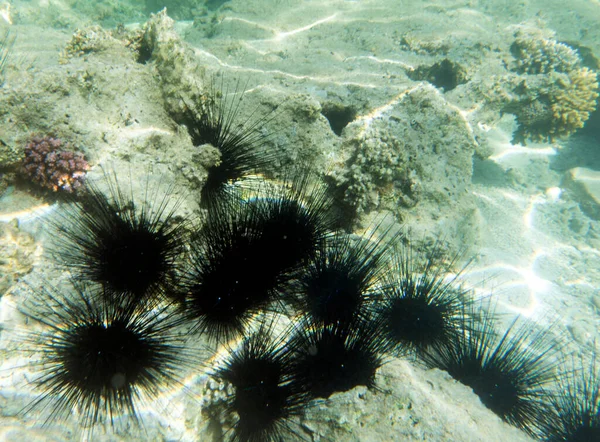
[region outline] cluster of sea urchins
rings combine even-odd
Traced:
[[[48,327],[32,340],[39,356],[37,381],[42,393],[31,409],[48,399],[55,400],[50,417],[77,409],[85,426],[124,417],[138,422],[140,400],[156,398],[162,390],[180,384],[187,371],[200,370],[203,363],[181,336],[203,335],[212,344],[224,345],[229,351],[211,374],[232,387],[232,393],[220,411],[234,418],[228,438],[237,441],[275,441],[302,438],[295,419],[316,400],[361,385],[376,389],[376,371],[389,358],[410,356],[425,366],[446,370],[457,380],[472,388],[483,404],[507,422],[538,438],[555,441],[588,440],[599,432],[598,376],[594,369],[578,383],[576,379],[553,394],[558,348],[548,332],[538,331],[533,323],[517,320],[505,333],[495,331],[494,313],[448,276],[456,260],[439,258],[440,246],[428,252],[416,252],[396,230],[378,225],[362,236],[342,232],[330,193],[310,171],[297,172],[281,183],[262,180],[243,185],[246,175],[259,171],[266,157],[256,153],[257,143],[263,139],[254,132],[265,119],[239,125],[235,120],[237,105],[214,93],[200,104],[187,107],[185,121],[195,145],[210,144],[221,151],[221,161],[210,170],[200,205],[206,208],[206,219],[199,227],[176,216],[177,203],[169,204],[170,189],[163,196],[139,203],[120,188],[115,176],[106,175],[107,193],[92,182],[63,209],[56,223],[54,259],[72,273],[75,287],[66,295],[55,289],[34,289],[33,303],[23,305],[22,312]],[[292,324],[277,328],[277,315],[287,316]]]

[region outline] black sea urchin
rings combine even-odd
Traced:
[[[260,230],[257,226],[256,216],[249,210],[234,211],[214,206],[210,211],[206,224],[199,229],[191,242],[188,263],[183,275],[178,300],[185,318],[194,324],[194,329],[208,335],[211,339],[222,342],[242,334],[253,316],[267,308],[274,299],[275,290],[278,285],[278,273],[273,271],[266,263],[270,262],[269,252],[260,247]]]
[[[316,256],[319,250],[325,248],[326,240],[339,223],[337,217],[332,211],[333,201],[327,192],[325,187],[317,182],[317,176],[306,171],[302,170],[296,177],[283,183],[271,183],[264,181],[258,185],[252,196],[244,198],[241,209],[251,211],[256,223],[259,235],[260,246],[265,252],[265,257],[271,257],[271,263],[264,263],[265,267],[269,266],[272,271],[283,275],[307,263]]]
[[[208,211],[207,223],[195,234],[191,244],[189,264],[183,279],[183,291],[180,297],[186,316],[197,324],[197,329],[218,340],[222,338],[228,339],[241,334],[252,316],[267,308],[272,301],[281,301],[284,289],[300,267],[312,259],[323,246],[331,228],[335,226],[335,218],[328,213],[331,203],[323,190],[317,190],[308,197],[305,193],[310,187],[306,175],[286,185],[275,184],[261,181],[254,191],[240,199],[230,195],[223,204],[212,206]]]
[[[240,91],[240,85],[239,80],[232,92],[224,86],[222,76],[220,86],[216,87],[214,77],[210,82],[205,95],[196,103],[186,105],[186,110],[183,122],[187,127],[194,146],[200,146],[208,144],[218,149],[220,153],[220,160],[208,169],[208,176],[201,193],[201,203],[206,207],[219,202],[220,198],[226,193],[228,184],[252,173],[256,173],[272,162],[273,156],[267,152],[257,150],[259,143],[267,139],[269,135],[259,130],[273,118],[274,109],[257,117],[253,113],[245,120],[239,121],[240,107],[245,93]]]
[[[539,330],[533,322],[518,323],[516,319],[504,334],[498,335],[493,327],[493,314],[483,310],[479,317],[472,311],[466,321],[467,325],[458,340],[423,351],[423,359],[427,365],[447,371],[453,378],[473,389],[483,404],[507,422],[535,436],[543,429],[545,420],[550,411],[546,386],[555,379],[555,370],[557,362],[557,343],[550,336],[548,330]]]
[[[570,368],[566,375],[559,377],[557,392],[549,395],[554,413],[549,415],[542,439],[549,442],[590,442],[600,440],[600,375],[595,358],[588,369],[578,369]]]
[[[416,354],[431,346],[441,346],[458,340],[467,324],[465,315],[468,304],[472,302],[468,291],[457,284],[456,279],[460,274],[448,277],[450,271],[455,259],[445,265],[436,257],[438,249],[437,245],[424,256],[420,256],[408,245],[395,255],[393,268],[388,274],[381,298],[376,307],[376,316],[380,322],[393,354],[400,355],[407,353]]]
[[[300,310],[307,313],[315,322],[323,324],[351,324],[357,319],[366,319],[374,302],[379,298],[379,285],[386,270],[388,253],[395,237],[386,238],[386,231],[377,239],[377,230],[367,238],[343,234],[337,234],[328,241],[327,247],[318,250],[313,260],[299,272],[293,287],[297,298],[292,298],[292,302]]]
[[[233,429],[234,433],[231,440],[238,441],[258,442],[281,441],[287,435],[298,435],[289,420],[302,412],[309,400],[308,393],[294,379],[291,362],[291,354],[284,344],[283,339],[272,339],[271,328],[263,325],[255,333],[244,339],[239,348],[233,351],[222,366],[216,372],[216,377],[233,385],[235,392],[227,404],[227,412],[237,414],[238,419]]]
[[[111,297],[124,297],[140,301],[150,300],[173,290],[175,269],[183,248],[185,233],[185,223],[174,215],[179,201],[171,202],[172,190],[167,188],[163,197],[150,194],[146,183],[146,199],[138,206],[133,197],[122,191],[116,178],[105,173],[105,180],[108,185],[108,196],[104,194],[96,184],[88,182],[85,191],[62,211],[53,221],[58,231],[55,240],[57,247],[52,251],[59,263],[80,279],[103,285],[105,294]]]
[[[156,398],[162,389],[179,386],[186,368],[194,364],[195,359],[175,331],[176,321],[172,312],[164,309],[146,310],[125,302],[110,301],[105,296],[91,296],[87,289],[75,286],[71,292],[58,295],[44,289],[37,289],[20,310],[27,316],[45,326],[46,330],[31,336],[26,340],[35,358],[32,367],[38,377],[33,381],[42,396],[26,408],[25,412],[39,407],[50,410],[47,422],[67,415],[74,410],[78,410],[82,427],[87,428],[106,421],[118,428],[117,421],[140,423],[139,405]]]
[[[311,394],[312,398],[327,398],[334,393],[346,391],[360,385],[375,389],[375,377],[377,369],[384,363],[382,353],[385,348],[385,343],[375,323],[358,320],[352,323],[338,324],[316,325],[311,320],[304,320],[298,326],[288,345],[293,354],[293,368],[295,381]]]

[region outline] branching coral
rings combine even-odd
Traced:
[[[598,97],[598,83],[596,73],[586,67],[582,67],[578,52],[566,45],[530,32],[519,31],[510,49],[516,59],[514,70],[520,74],[518,84],[513,91],[514,95],[503,109],[516,115],[519,127],[515,135],[515,141],[524,143],[526,139],[537,141],[552,141],[567,137],[582,127],[596,107],[596,101]]]
[[[559,78],[557,82],[558,87],[553,91],[551,98],[554,125],[549,129],[549,138],[568,136],[578,128],[582,128],[592,112],[596,109],[596,101],[598,97],[598,85],[596,73],[586,68],[571,71],[568,75],[568,80],[563,77]]]
[[[521,98],[508,105],[506,110],[515,114],[519,124],[519,128],[515,136],[515,141],[524,142],[526,138],[535,141],[554,141],[558,139],[567,137],[584,126],[590,115],[595,109],[598,96],[598,88],[597,75],[587,68],[575,69],[567,74],[554,72],[544,76],[533,76],[525,81],[526,94]]]
[[[546,74],[552,72],[560,72],[567,73],[577,68],[580,64],[580,60],[577,51],[565,44],[550,39],[535,37],[526,32],[520,31],[516,33],[516,38],[511,47],[511,51],[515,59],[515,71],[521,73],[533,75],[538,74]]]
[[[24,174],[34,182],[42,187],[56,192],[60,190],[68,192],[73,192],[82,186],[87,171],[89,166],[82,153],[73,151],[69,144],[58,138],[48,136],[44,137],[34,136],[25,147],[25,157],[22,168]]]

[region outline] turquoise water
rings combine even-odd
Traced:
[[[202,337],[186,345],[198,350],[199,362],[177,385],[161,385],[160,392],[137,407],[144,426],[134,426],[130,417],[116,417],[116,425],[100,421],[91,433],[81,425],[79,406],[49,423],[45,419],[56,403],[21,411],[38,398],[36,354],[19,350],[23,341],[47,329],[22,314],[32,287],[44,280],[62,288],[70,274],[51,259],[54,231],[49,221],[61,213],[67,175],[45,184],[23,171],[24,153],[33,136],[53,136],[86,157],[88,180],[102,182],[102,167],[115,171],[127,194],[143,201],[149,189],[169,189],[169,199],[180,201],[175,213],[201,224],[206,216],[196,199],[219,152],[196,144],[186,129],[186,106],[206,93],[211,79],[232,99],[237,119],[261,135],[256,150],[268,161],[261,172],[275,183],[308,168],[325,184],[349,231],[368,236],[375,226],[402,228],[417,251],[430,251],[438,239],[446,262],[459,253],[458,261],[443,270],[450,279],[469,262],[459,281],[476,298],[491,298],[499,314],[498,327],[504,331],[517,315],[552,335],[565,354],[587,368],[598,351],[600,192],[599,119],[596,109],[600,60],[600,3],[594,0],[569,2],[527,1],[242,1],[0,1],[0,64],[3,82],[0,92],[0,335],[1,349],[0,439],[7,440],[216,440],[231,438],[235,419],[226,413],[216,420],[207,414],[234,393],[211,376],[228,353],[228,347],[205,342]],[[391,358],[378,370],[376,388],[360,386],[316,402],[294,418],[293,431],[284,440],[527,440],[531,437],[497,418],[469,388],[453,381],[445,371],[428,369],[411,358]],[[298,318],[279,310],[278,329],[284,329]]]

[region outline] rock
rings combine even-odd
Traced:
[[[32,270],[37,246],[33,238],[27,233],[20,230],[16,220],[6,223],[0,223],[0,297],[10,289],[15,284],[18,279]]]
[[[570,191],[571,195],[579,204],[582,211],[588,216],[596,220],[600,220],[600,172],[581,167],[570,169],[566,174],[563,180],[562,186]]]

